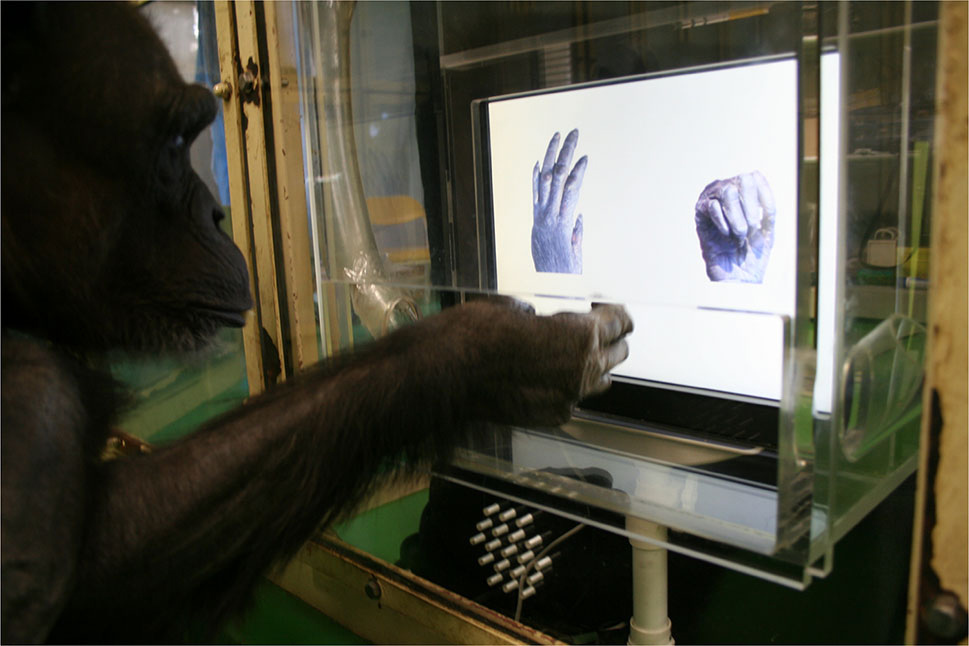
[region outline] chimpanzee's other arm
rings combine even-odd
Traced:
[[[86,464],[102,443],[116,399],[111,382],[53,351],[46,342],[24,336],[3,334],[2,347],[2,388],[0,458],[0,479],[2,483],[2,585],[0,591],[3,606],[2,643],[43,642],[74,586],[76,558],[80,549],[86,509]]]

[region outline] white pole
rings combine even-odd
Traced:
[[[633,614],[630,621],[629,645],[658,645],[675,644],[671,632],[671,622],[668,617],[667,598],[668,589],[667,570],[667,550],[660,545],[668,537],[666,528],[651,522],[632,517],[627,517],[626,527],[631,532],[640,536],[657,541],[656,543],[630,539],[632,550]]]

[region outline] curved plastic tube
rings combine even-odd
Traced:
[[[388,286],[382,258],[378,250],[370,222],[359,169],[353,125],[351,94],[350,53],[350,27],[355,3],[329,1],[319,6],[321,39],[320,46],[320,78],[323,85],[322,92],[323,123],[326,144],[323,152],[330,177],[330,190],[334,212],[332,229],[335,240],[337,271],[354,284],[351,298],[355,312],[373,336],[378,337],[397,325],[420,318],[420,311],[412,299],[402,290]]]

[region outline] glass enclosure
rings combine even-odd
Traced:
[[[276,4],[296,68],[306,197],[315,279],[314,298],[322,356],[337,354],[392,328],[470,299],[501,293],[529,302],[541,313],[587,309],[597,302],[623,302],[637,321],[629,360],[616,369],[611,391],[581,403],[573,420],[560,429],[496,428],[490,441],[464,446],[439,477],[567,518],[630,535],[629,519],[646,519],[668,528],[667,547],[799,588],[829,570],[833,544],[916,467],[925,331],[937,3],[648,2],[454,2],[308,3]]]

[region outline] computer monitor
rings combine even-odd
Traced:
[[[536,296],[528,298],[540,312],[587,307],[595,299],[626,303],[638,325],[629,339],[630,357],[613,372],[616,380],[634,388],[651,387],[745,401],[775,409],[783,389],[784,318],[794,314],[798,199],[798,120],[797,61],[790,56],[491,98],[475,106],[481,124],[479,157],[484,171],[480,185],[492,230],[494,287],[503,292]],[[545,176],[556,156],[574,140],[574,150],[564,166],[563,185],[572,176],[566,208],[542,208],[557,199],[556,182]],[[637,417],[635,411],[611,411],[612,402],[602,412]]]

